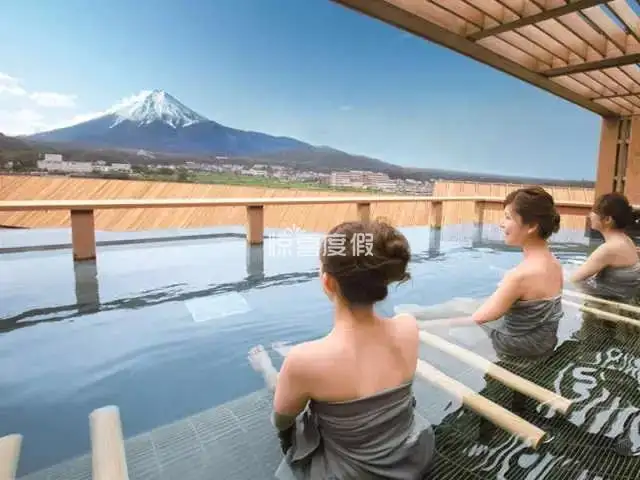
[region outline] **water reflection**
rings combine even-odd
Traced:
[[[442,228],[431,228],[429,234],[429,246],[428,253],[430,258],[437,257],[440,253],[442,232]]]
[[[264,276],[264,245],[251,245],[247,244],[246,255],[246,270],[248,279],[262,279]]]
[[[58,322],[84,316],[88,314],[117,310],[138,309],[173,302],[178,302],[232,292],[243,292],[255,289],[262,289],[278,286],[293,285],[317,279],[317,268],[307,271],[291,272],[265,276],[264,269],[264,250],[262,246],[247,246],[246,259],[246,276],[241,281],[212,284],[207,288],[195,290],[190,288],[188,283],[172,283],[153,289],[143,290],[132,295],[105,302],[100,301],[99,275],[97,261],[73,262],[76,303],[51,307],[39,307],[26,309],[19,313],[0,320],[0,334],[42,322]]]
[[[96,260],[81,262],[73,262],[76,300],[79,314],[86,314],[98,312],[100,308],[99,281],[98,278],[97,264]]]

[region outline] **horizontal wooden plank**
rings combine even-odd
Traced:
[[[448,196],[444,197],[430,196],[379,196],[327,197],[312,197],[236,198],[184,198],[162,199],[125,199],[103,200],[42,200],[0,201],[0,211],[30,211],[53,210],[98,210],[144,208],[176,208],[199,207],[239,207],[290,205],[310,205],[374,203],[422,202],[483,202],[500,204],[505,200],[501,198],[477,196]],[[559,201],[557,205],[590,208],[591,204],[585,202],[567,201]]]

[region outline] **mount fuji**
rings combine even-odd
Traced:
[[[142,92],[113,106],[106,111],[87,121],[66,127],[31,135],[24,138],[35,141],[58,142],[70,142],[80,145],[103,148],[142,149],[158,152],[234,156],[266,154],[289,150],[312,150],[318,148],[293,138],[272,136],[264,133],[234,129],[210,120],[186,106],[163,89]]]

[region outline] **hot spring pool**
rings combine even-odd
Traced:
[[[240,228],[187,231],[192,236],[174,240],[175,231],[146,234],[98,234],[98,262],[73,264],[66,231],[0,231],[0,311],[0,436],[16,432],[24,435],[18,477],[30,474],[90,451],[88,416],[93,409],[112,404],[119,406],[126,439],[262,390],[264,383],[247,362],[247,350],[260,343],[268,347],[277,342],[296,343],[323,335],[331,328],[331,308],[318,283],[317,250],[308,246],[322,237],[306,233],[305,248],[288,247],[280,240],[267,238],[263,247],[247,248]],[[554,431],[549,446],[533,454],[504,432],[496,431],[488,444],[468,436],[479,417],[460,408],[460,403],[432,386],[418,380],[416,388],[421,411],[437,427],[443,479],[455,473],[445,463],[464,468],[470,478],[541,478],[594,479],[608,472],[629,480],[640,474],[640,438],[640,348],[633,335],[621,338],[598,335],[580,339],[583,322],[576,311],[566,310],[554,358],[541,368],[517,373],[541,377],[538,383],[584,405],[569,419],[545,419],[541,413],[531,421]],[[389,298],[377,306],[380,313],[393,316],[393,306],[400,304],[437,305],[457,297],[478,299],[491,293],[505,270],[519,262],[520,253],[504,247],[497,227],[485,226],[481,236],[470,226],[451,226],[435,232],[425,228],[402,228],[412,246],[411,281],[390,289]],[[425,346],[421,357],[484,395],[490,387],[480,372]],[[561,231],[553,237],[553,249],[567,268],[582,261],[593,246],[583,232]],[[492,354],[480,339],[451,331],[451,340],[490,358]],[[45,243],[51,250],[25,248]],[[625,445],[623,453],[615,453],[621,441]],[[507,395],[498,388],[493,398]],[[277,367],[283,360],[274,353]],[[267,231],[282,238],[283,232]]]

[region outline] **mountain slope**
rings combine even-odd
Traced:
[[[1,133],[0,134],[0,150],[12,151],[15,150],[30,150],[33,148],[29,144],[18,138],[7,136]]]
[[[278,137],[258,132],[246,131],[230,128],[210,120],[187,107],[168,93],[160,90],[143,92],[111,108],[98,117],[76,125],[32,135],[25,138],[36,141],[59,142],[71,142],[81,145],[105,148],[138,148],[157,152],[225,155],[230,156],[261,154],[291,149],[308,149],[313,147],[307,143],[286,137]]]

